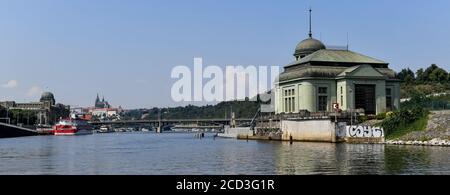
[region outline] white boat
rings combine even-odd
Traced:
[[[110,133],[115,131],[111,130],[113,129],[109,127],[104,125],[105,126],[101,126],[99,130],[96,132],[101,133]]]

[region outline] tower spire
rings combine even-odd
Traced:
[[[309,13],[309,37],[312,38],[312,9],[310,6]]]

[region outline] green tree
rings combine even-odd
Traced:
[[[440,83],[446,82],[447,78],[448,80],[448,74],[446,70],[445,72],[445,70],[441,68],[437,68],[435,69],[430,73],[429,77],[430,81]]]
[[[429,77],[432,75],[433,71],[434,71],[439,68],[436,64],[433,64],[425,70],[423,76],[424,74],[424,79],[422,80],[426,83],[432,82],[433,80]]]
[[[405,81],[407,83],[413,83],[411,82],[415,81],[415,75],[413,71],[411,69],[407,68],[408,69],[402,69],[401,72],[398,73],[397,76],[400,80]]]
[[[425,80],[425,75],[423,74],[425,74],[423,69],[421,68],[418,70],[417,71],[416,76],[417,74],[417,79],[415,79],[421,83],[425,82],[426,78]]]

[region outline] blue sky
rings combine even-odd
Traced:
[[[300,1],[296,0],[190,0],[0,0],[0,100],[35,101],[42,90],[54,92],[58,102],[72,105],[91,106],[98,92],[115,106],[121,105],[127,108],[180,105],[171,100],[170,89],[175,80],[170,78],[172,67],[179,65],[193,65],[193,57],[203,57],[204,65],[250,65],[281,66],[292,61],[294,49],[297,43],[307,37],[308,26],[307,9],[313,6],[313,34],[327,45],[345,45],[348,32],[350,39],[350,49],[389,62],[395,71],[407,67],[417,69],[435,63],[448,70],[450,59],[450,0],[421,1],[415,0],[389,0],[365,1],[343,0],[339,1],[319,0]]]

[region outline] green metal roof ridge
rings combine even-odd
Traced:
[[[346,63],[350,63],[373,64],[389,64],[385,62],[384,61],[355,52],[348,50],[338,50],[328,49],[324,49],[315,52],[297,61],[291,63],[284,67],[290,67],[292,66],[304,64],[310,62],[329,62]]]

